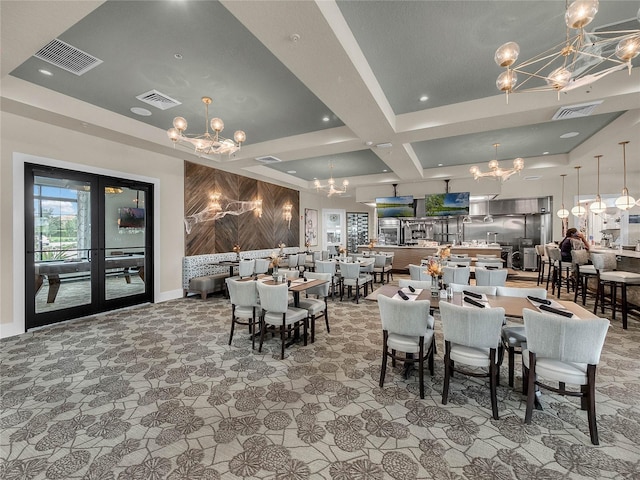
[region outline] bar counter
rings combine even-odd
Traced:
[[[376,245],[372,251],[386,253],[394,253],[393,270],[400,271],[407,271],[407,265],[412,264],[420,265],[422,259],[426,257],[434,255],[439,249],[445,246],[437,247],[396,246],[380,246]],[[452,255],[466,254],[470,257],[477,257],[477,255],[495,255],[500,259],[502,250],[500,246],[472,247],[455,246],[450,249]],[[367,245],[359,245],[357,249],[359,253],[370,251]]]

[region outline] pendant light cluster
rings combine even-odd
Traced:
[[[603,155],[596,155],[595,157],[597,160],[597,192],[595,201],[589,206],[590,210],[595,214],[601,214],[606,210],[607,206],[601,199],[599,187],[600,173],[600,160]]]
[[[622,193],[622,195],[615,200],[615,206],[619,209],[624,211],[628,210],[634,206],[636,202],[634,198],[630,196],[628,190],[626,186],[626,153],[625,148],[629,141],[618,142],[623,148],[623,177],[624,183]]]
[[[559,218],[564,219],[568,218],[570,214],[570,212],[565,208],[564,201],[564,190],[565,178],[568,174],[561,174],[562,180],[562,200],[561,209],[558,210],[556,214]]]

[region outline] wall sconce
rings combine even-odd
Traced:
[[[292,218],[292,209],[293,205],[289,203],[286,203],[283,207],[283,216],[285,221],[288,222],[288,227],[290,230],[290,225]]]
[[[254,212],[257,217],[262,217],[263,210],[262,209],[262,200],[260,199],[258,199],[253,201],[254,208]]]
[[[218,191],[214,191],[210,196],[210,201],[208,209],[212,212],[218,212],[222,210],[221,204],[220,203],[221,195]]]

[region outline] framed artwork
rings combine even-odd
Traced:
[[[318,211],[314,209],[305,209],[305,242],[310,246],[318,246]]]

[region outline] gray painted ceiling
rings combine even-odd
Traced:
[[[348,177],[354,185],[373,185],[385,168],[393,172],[390,181],[411,181],[430,178],[430,172],[453,166],[479,164],[483,169],[494,156],[493,143],[500,143],[499,159],[570,155],[576,148],[614,122],[626,110],[640,108],[636,67],[632,77],[621,71],[592,85],[558,96],[553,92],[512,95],[508,103],[494,86],[501,69],[492,60],[496,48],[507,40],[519,41],[522,58],[529,58],[564,40],[564,1],[311,1],[172,1],[106,1],[74,24],[63,28],[56,37],[104,61],[82,76],[73,75],[31,56],[16,64],[11,76],[163,130],[170,128],[174,116],[181,115],[189,121],[188,133],[203,133],[205,122],[202,95],[214,98],[209,115],[223,118],[228,136],[236,129],[245,129],[248,138],[242,150],[229,159],[212,159],[213,165],[257,174],[301,188],[310,188],[313,178],[328,179],[332,163],[334,178]],[[591,28],[636,18],[640,1],[603,1]],[[602,99],[592,116],[556,121],[550,119],[558,107]],[[140,102],[135,97],[153,88],[183,104],[164,111]],[[284,162],[261,167],[254,157],[273,154]],[[134,115],[132,106],[151,110],[151,116]],[[2,12],[20,19],[18,4]],[[561,133],[580,132],[575,138],[559,139]],[[392,149],[376,148],[376,143],[393,143]],[[53,71],[52,77],[38,73],[42,68]],[[70,8],[65,1],[55,2],[61,9]],[[450,175],[468,176],[468,169]],[[615,149],[620,138],[610,138]]]

